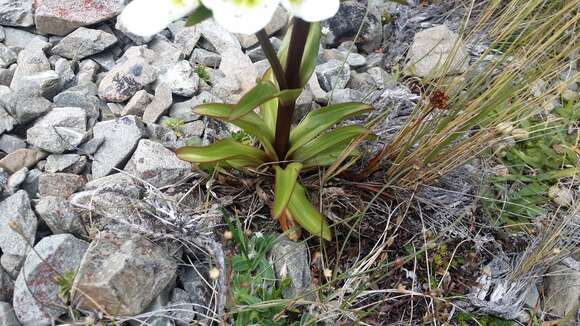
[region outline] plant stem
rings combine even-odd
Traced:
[[[289,46],[285,72],[285,78],[288,89],[293,89],[300,88],[300,69],[306,42],[311,24],[295,17],[293,26],[291,38]],[[289,138],[293,115],[295,107],[295,100],[279,102],[276,124],[275,145],[275,149],[280,159],[284,161],[289,145]]]
[[[256,35],[263,50],[271,66],[279,86],[281,90],[288,89],[286,79],[284,74],[284,70],[280,62],[276,52],[271,43],[265,30],[261,29]]]

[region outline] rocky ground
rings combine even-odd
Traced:
[[[74,0],[0,0],[0,325],[50,325],[75,307],[79,320],[116,318],[118,324],[147,320],[148,325],[186,325],[194,321],[219,319],[225,307],[225,258],[217,226],[223,225],[221,208],[233,198],[214,198],[208,206],[200,192],[207,190],[200,172],[194,172],[191,165],[178,159],[172,150],[187,144],[206,144],[237,131],[192,113],[192,107],[204,102],[235,102],[269,67],[255,37],[230,34],[211,20],[187,28],[183,19],[150,40],[128,35],[115,19],[125,5],[123,0],[78,1]],[[390,104],[396,107],[379,136],[386,140],[404,120],[418,98],[399,79],[393,68],[407,60],[411,74],[420,77],[432,72],[439,59],[428,52],[436,43],[441,53],[450,52],[458,37],[455,32],[462,13],[450,10],[447,5],[409,7],[383,2],[367,12],[365,4],[345,0],[337,16],[323,23],[324,40],[315,74],[298,102],[301,114],[330,102],[367,101],[380,110]],[[551,306],[563,315],[578,297],[580,278],[578,262],[570,258],[567,262],[553,267],[554,275],[546,278],[548,292],[559,293]],[[294,282],[291,292],[310,287],[307,246],[282,240],[273,250],[277,273],[291,265],[290,273],[303,282]],[[267,29],[275,46],[279,46],[289,16],[280,9]],[[469,61],[459,60],[450,71],[463,73]],[[467,43],[459,52],[466,57],[472,54],[473,47]],[[298,247],[296,255],[287,254],[291,246]],[[366,15],[369,23],[360,26]]]

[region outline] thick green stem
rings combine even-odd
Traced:
[[[293,89],[300,88],[300,69],[306,42],[311,24],[298,18],[295,18],[293,26],[291,38],[288,50],[285,73],[285,78],[288,89]],[[284,161],[289,145],[289,138],[293,116],[295,108],[295,100],[289,101],[280,101],[278,108],[275,139],[275,149],[280,159]]]
[[[276,52],[271,43],[266,32],[263,29],[256,33],[256,37],[257,37],[262,48],[272,68],[275,77],[281,90],[287,89],[287,84],[286,79],[284,74],[284,70],[280,62]]]

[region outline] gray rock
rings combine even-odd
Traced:
[[[0,325],[7,326],[21,326],[21,325],[16,316],[11,304],[6,302],[0,302]]]
[[[184,102],[174,103],[171,107],[169,114],[172,118],[176,118],[188,122],[193,121],[199,119],[199,115],[198,115],[193,112],[193,108],[201,104],[207,103],[211,103],[220,102],[220,99],[208,92],[204,91],[197,96],[189,100]]]
[[[178,137],[176,132],[172,129],[162,125],[156,124],[148,124],[147,126],[148,138],[163,145],[165,147],[171,149],[175,149],[184,145],[184,142],[178,141]],[[178,129],[181,133],[181,128]]]
[[[225,76],[228,79],[236,80],[238,82],[242,92],[244,93],[254,87],[259,76],[250,58],[240,50],[236,48],[231,48],[221,53],[222,58],[219,69]]]
[[[42,219],[54,234],[58,234],[69,233],[81,236],[86,235],[86,233],[79,210],[74,207],[64,198],[53,196],[47,196],[41,198],[34,208],[40,218]]]
[[[94,137],[104,139],[103,142],[95,153],[92,166],[92,174],[94,178],[99,178],[107,175],[114,171],[118,168],[122,169],[125,162],[131,155],[137,146],[139,140],[146,135],[146,131],[142,122],[137,118],[133,116],[126,116],[115,120],[106,121],[97,123],[93,129]]]
[[[295,242],[291,241],[286,238],[280,238],[274,245],[270,253],[274,266],[277,279],[282,280],[286,278],[290,278],[291,284],[283,293],[284,298],[294,298],[302,294],[311,287],[311,281],[309,265],[308,252],[306,245],[302,242]]]
[[[383,69],[379,67],[374,67],[367,70],[367,72],[374,81],[378,89],[386,89],[384,88],[391,89],[396,86],[397,82],[394,76]]]
[[[347,84],[347,88],[355,89],[365,94],[378,89],[379,85],[376,84],[375,81],[368,72],[359,73],[355,71],[351,71],[351,75],[348,83]]]
[[[177,158],[175,154],[160,144],[149,140],[142,139],[139,144],[133,155],[125,167],[125,171],[141,180],[143,180],[158,188],[172,185],[182,180],[191,173],[191,165],[188,163]]]
[[[87,84],[92,85],[96,78],[96,75],[100,68],[99,64],[94,61],[90,59],[86,59],[80,62],[78,72],[76,77],[77,85],[82,85]]]
[[[31,208],[28,195],[25,191],[20,190],[0,203],[0,211],[3,212],[0,216],[0,248],[4,255],[26,256],[31,248],[28,246],[34,243],[37,224],[37,220],[35,215]],[[18,228],[14,230],[13,226]]]
[[[13,293],[14,285],[12,280],[8,273],[7,274],[1,266],[0,269],[0,301],[11,301]]]
[[[78,268],[82,258],[89,244],[68,234],[60,234],[44,238],[34,247],[34,251],[28,255],[22,270],[15,283],[15,287],[13,304],[16,315],[23,325],[31,325],[46,326],[50,325],[61,315],[66,312],[65,304],[59,296],[59,286],[57,282],[58,277],[67,273],[74,273]]]
[[[26,124],[43,115],[50,111],[54,106],[50,101],[42,97],[38,94],[30,93],[30,89],[21,89],[6,95],[0,100],[0,107],[2,102],[10,115],[16,119],[21,124]]]
[[[38,169],[32,169],[27,172],[26,178],[21,186],[22,189],[26,191],[31,199],[37,198],[38,196],[38,187],[40,175],[43,173]]]
[[[30,32],[26,30],[16,28],[4,27],[5,35],[4,44],[9,47],[14,48],[23,49],[27,46],[34,41],[45,41],[49,40],[46,37],[36,34]]]
[[[38,5],[35,12],[35,21],[37,29],[44,34],[51,34],[65,36],[79,27],[91,25],[113,18],[119,14],[123,8],[125,0],[102,0],[84,1],[80,2],[76,0],[43,0]]]
[[[11,153],[19,149],[27,148],[26,147],[26,143],[24,140],[17,136],[8,134],[3,134],[5,135],[0,136],[0,151],[2,151],[6,153]]]
[[[148,44],[148,48],[154,53],[151,64],[153,66],[161,73],[165,72],[165,71],[171,67],[176,63],[184,58],[180,48],[162,35],[157,35],[152,42]]]
[[[177,325],[190,325],[195,318],[196,314],[194,310],[194,305],[192,301],[188,292],[179,288],[175,288],[171,295],[171,299],[167,306],[167,309],[174,310],[170,312],[172,320],[175,320]]]
[[[548,271],[548,275],[545,280],[545,285],[547,289],[544,301],[544,310],[559,317],[563,317],[573,309],[577,309],[578,300],[580,297],[580,271],[574,269],[562,264],[551,267]],[[575,314],[574,313],[573,319],[574,321]]]
[[[23,77],[19,80],[18,86],[14,86],[14,90],[19,90],[23,88],[32,88],[39,91],[40,95],[49,99],[54,97],[60,90],[63,83],[60,78],[60,75],[56,71],[52,70],[48,70],[46,71],[40,72],[29,76]]]
[[[38,88],[48,77],[48,82],[51,76],[47,75],[47,72],[51,71],[51,66],[49,61],[44,52],[51,46],[50,44],[37,39],[32,39],[30,43],[18,54],[18,65],[14,73],[10,88],[16,91],[21,89],[25,89],[33,87]]]
[[[446,74],[451,75],[465,72],[469,65],[469,56],[465,47],[457,34],[453,32],[445,25],[440,25],[425,30],[415,34],[412,44],[407,56],[408,62],[405,69],[410,74],[421,77],[439,77]],[[448,60],[451,60],[446,71],[442,71]],[[460,43],[455,50],[457,42]]]
[[[216,68],[220,66],[221,61],[221,57],[219,54],[200,48],[195,48],[191,56],[190,60],[191,64],[200,64],[209,67]]]
[[[62,153],[66,151],[74,150],[84,139],[87,131],[87,116],[84,110],[80,108],[70,107],[64,108],[54,108],[47,114],[36,122],[32,127],[27,130],[27,142],[44,150],[51,153]]]
[[[142,89],[147,85],[153,82],[157,79],[157,70],[149,64],[148,60],[142,57],[131,57],[121,61],[107,73],[99,85],[98,91],[99,97],[109,102],[123,102],[129,99],[138,91]]]
[[[322,54],[322,59],[326,61],[337,60],[341,62],[346,62],[350,66],[354,68],[358,68],[366,65],[367,62],[365,57],[355,52],[348,53],[347,51],[341,51],[337,49],[325,49]]]
[[[0,28],[0,42],[4,41],[5,37],[5,32],[3,27],[1,25]]]
[[[0,263],[2,267],[5,271],[12,279],[16,279],[21,268],[24,263],[26,256],[6,254],[3,254],[0,258]]]
[[[211,46],[208,50],[222,54],[226,51],[233,48],[241,50],[241,45],[237,38],[231,33],[226,30],[220,25],[216,23],[213,19],[209,19],[204,21],[197,25],[203,37]]]
[[[0,135],[4,133],[4,132],[8,132],[12,130],[18,123],[18,121],[10,114],[9,114],[3,106],[1,102],[0,103]]]
[[[66,172],[68,168],[71,168],[81,160],[81,155],[77,154],[52,154],[47,157],[45,168],[45,171],[49,173]]]
[[[52,196],[66,198],[68,197],[83,187],[86,182],[84,177],[75,174],[63,173],[47,173],[41,175],[39,181],[39,192],[41,197],[46,196]]]
[[[279,6],[274,13],[273,17],[270,21],[264,28],[265,32],[269,35],[272,35],[286,26],[289,20],[289,16],[286,10],[280,6]],[[247,35],[245,34],[236,34],[236,36],[240,42],[241,46],[246,49],[258,44],[258,40],[256,36],[252,34]]]
[[[70,87],[75,78],[75,74],[72,63],[67,60],[63,58],[59,58],[54,65],[54,70],[58,75],[60,79],[61,85],[60,89],[65,89]]]
[[[46,152],[36,149],[19,149],[7,155],[0,160],[0,167],[11,173],[13,173],[19,170],[24,167],[31,168],[38,162],[47,156]]]
[[[0,85],[3,86],[8,86],[11,84],[16,67],[16,65],[12,65],[9,69],[4,69],[0,68]]]
[[[329,92],[329,98],[330,98],[329,102],[335,104],[351,102],[359,102],[363,99],[364,95],[359,91],[351,89],[345,88],[347,89],[337,89],[333,91]]]
[[[190,97],[194,95],[198,89],[200,80],[197,74],[193,70],[188,61],[182,60],[172,65],[163,73],[159,77],[158,82],[165,84],[169,86],[173,94],[186,97]]]
[[[196,120],[198,121],[195,121],[183,124],[180,129],[183,134],[184,137],[193,137],[195,136],[200,137],[203,135],[205,128],[205,122],[201,120]]]
[[[321,86],[319,82],[319,80],[316,73],[314,73],[309,80],[307,84],[308,89],[312,92],[313,97],[316,102],[321,103],[327,103],[328,100],[327,93]]]
[[[121,115],[123,116],[128,115],[132,115],[142,117],[146,107],[151,103],[153,97],[144,90],[141,90],[136,93],[129,101],[122,110]]]
[[[33,15],[33,6],[32,8],[33,0],[0,0],[0,25],[12,26],[25,27],[29,27],[34,24]]]
[[[201,32],[197,26],[188,26],[190,27],[185,27],[181,29],[176,33],[174,35],[174,42],[181,50],[184,56],[185,57],[189,57],[197,44],[201,36]]]
[[[99,53],[112,46],[117,42],[117,38],[113,35],[98,29],[90,29],[81,27],[64,37],[52,50],[53,53],[69,59],[80,60],[92,55]]]
[[[88,191],[94,191],[103,193],[108,192],[120,194],[134,199],[139,199],[143,192],[143,188],[139,184],[137,180],[131,176],[123,173],[119,173],[92,180],[86,184],[84,189]]]
[[[26,177],[28,170],[28,168],[24,167],[23,168],[13,173],[8,179],[8,181],[6,185],[6,190],[9,194],[13,194],[17,191],[19,186],[23,183]]]
[[[334,89],[340,89],[345,88],[349,80],[350,76],[350,68],[347,64],[343,64],[337,60],[331,60],[323,64],[319,65],[315,68],[315,72],[322,88],[326,91],[330,91]]]
[[[138,234],[129,234],[101,232],[95,237],[83,259],[73,285],[73,303],[81,309],[97,309],[113,315],[135,315],[141,313],[161,292],[171,281],[175,279],[177,264],[163,249]]]
[[[4,198],[5,187],[6,187],[8,181],[9,175],[3,168],[0,168],[0,198]]]
[[[378,67],[382,67],[384,64],[385,54],[376,52],[368,55],[366,58],[367,61],[366,68]]]
[[[14,51],[7,47],[3,44],[0,43],[0,68],[6,68],[8,67],[17,61],[17,55]]]
[[[82,109],[85,111],[87,118],[87,126],[92,128],[99,118],[101,109],[106,106],[105,102],[100,99],[96,96],[96,86],[91,83],[87,83],[69,89],[55,96],[53,100],[55,105],[58,107],[77,107]]]
[[[336,15],[322,23],[322,27],[327,27],[329,31],[326,36],[326,42],[333,45],[337,45],[345,39],[354,39],[364,21],[359,37],[356,40],[357,45],[367,53],[371,53],[381,45],[383,29],[380,15],[372,9],[368,11],[368,16],[366,5],[355,1],[342,1],[339,10]]]
[[[190,299],[189,302],[199,304],[193,307],[194,310],[202,314],[207,314],[203,306],[210,304],[212,291],[208,286],[207,281],[203,278],[207,278],[208,272],[207,267],[200,264],[194,268],[190,266],[181,266],[179,270],[179,280]]]
[[[153,99],[149,105],[145,108],[143,116],[143,121],[146,123],[154,123],[158,120],[160,116],[164,115],[173,103],[172,92],[169,86],[165,84],[159,84],[155,90],[155,95]]]

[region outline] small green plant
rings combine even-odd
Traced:
[[[58,296],[65,304],[69,304],[71,301],[71,292],[76,274],[76,271],[66,271],[61,275],[56,278],[56,282],[58,286]]]
[[[241,309],[233,313],[234,325],[250,325],[254,324],[265,325],[290,325],[286,320],[275,320],[277,316],[285,310],[286,306],[284,302],[277,304],[268,304],[260,307],[261,303],[269,303],[283,299],[282,293],[291,283],[291,279],[284,279],[277,282],[272,265],[268,260],[267,255],[276,240],[276,236],[271,234],[264,234],[257,232],[248,238],[242,229],[238,220],[236,224],[228,223],[233,239],[240,253],[232,257],[232,279],[231,283],[233,304]]]
[[[201,64],[197,64],[195,67],[194,72],[204,81],[209,85],[211,85],[210,77],[208,73],[205,65]]]
[[[164,119],[163,124],[164,126],[171,129],[175,132],[176,136],[179,137],[183,136],[182,126],[185,124],[185,121],[181,119],[177,118],[169,118],[165,120]]]
[[[300,182],[300,173],[334,164],[359,153],[352,145],[372,136],[370,130],[359,125],[335,126],[345,119],[370,111],[371,107],[362,103],[344,103],[325,107],[309,113],[296,127],[291,128],[297,98],[314,72],[320,44],[321,28],[319,23],[309,23],[296,17],[277,55],[265,32],[261,30],[256,35],[272,67],[257,84],[235,104],[212,103],[199,105],[194,109],[195,113],[236,125],[243,131],[209,146],[190,146],[178,149],[177,154],[181,159],[206,165],[219,163],[220,167],[267,171],[272,169],[275,176],[275,198],[272,210],[273,217],[278,219],[283,229],[288,230],[298,224],[311,233],[330,241],[331,231],[326,219],[309,201],[305,187]],[[257,141],[251,141],[248,136],[257,140],[258,146],[252,146]]]

